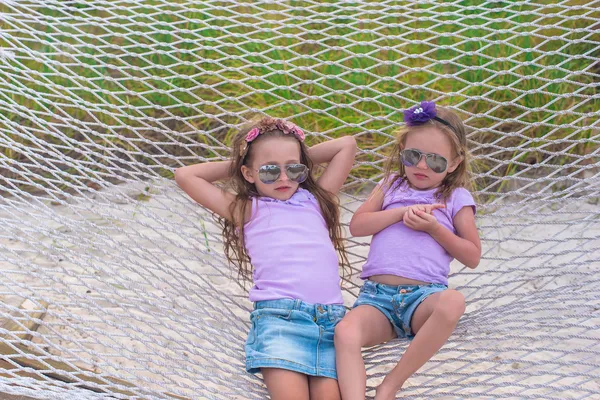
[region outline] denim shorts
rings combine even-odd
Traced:
[[[337,379],[334,343],[334,330],[337,323],[342,319],[346,311],[344,305],[322,305],[305,303],[300,300],[286,299],[257,301],[250,316],[251,327],[245,347],[246,355],[246,370],[251,373],[257,373],[262,368],[278,368],[294,371],[308,375]]]
[[[377,283],[366,279],[353,308],[364,305],[373,306],[383,313],[393,326],[394,330],[399,338],[414,339],[414,333],[411,328],[411,319],[419,304],[432,294],[446,290],[448,287],[440,284],[418,285],[403,285],[395,286]]]

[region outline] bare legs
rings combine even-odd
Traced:
[[[297,372],[282,369],[270,368],[262,368],[261,371],[266,385],[272,400],[340,400],[340,394],[337,380],[328,378],[308,376]]]
[[[339,384],[343,400],[364,400],[366,388],[366,374],[361,352],[361,347],[371,346],[388,341],[394,338],[395,334],[389,321],[380,311],[373,307],[366,305],[351,310],[337,325],[335,331],[336,364]]]
[[[465,309],[465,301],[463,295],[454,290],[446,290],[430,296],[418,306],[412,318],[411,324],[415,337],[398,363],[388,375],[377,389],[375,400],[387,400],[394,399],[396,394],[402,387],[406,380],[430,359],[445,343],[455,328]],[[370,346],[388,341],[394,337],[391,325],[385,316],[372,306],[360,306],[353,310],[337,325],[335,333],[336,358],[338,377],[343,400],[365,399],[366,377],[361,354],[361,347]]]

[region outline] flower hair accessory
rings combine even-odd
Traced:
[[[249,131],[245,139],[247,141],[245,142],[250,142],[254,140],[260,134],[260,130],[259,129],[255,127]]]
[[[432,119],[436,116],[436,110],[435,103],[430,101],[424,101],[417,105],[412,107],[404,111],[404,121],[407,126],[412,126],[421,125]]]
[[[445,120],[437,116],[436,107],[435,103],[432,101],[423,101],[418,105],[414,106],[404,111],[404,121],[407,126],[415,126],[422,125],[433,119],[434,120],[439,122],[450,128],[450,129],[456,133],[456,129],[449,123]]]
[[[291,122],[280,119],[276,119],[273,127],[271,124],[270,126],[256,127],[252,128],[247,134],[245,140],[248,144],[249,143],[256,139],[262,133],[276,129],[279,130],[285,134],[293,134],[299,141],[303,142],[305,138],[304,132],[297,126]]]

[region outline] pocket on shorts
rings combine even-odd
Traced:
[[[360,289],[359,294],[363,294],[361,293],[368,294],[376,294],[377,292],[377,288],[375,284],[373,282],[369,281],[365,281]]]
[[[256,321],[265,318],[277,318],[285,320],[290,320],[294,309],[266,308],[263,308],[255,310],[251,313],[251,320]]]
[[[255,343],[257,335],[256,334],[256,324],[255,319],[251,317],[251,324],[250,328],[246,342],[246,346],[251,346]]]
[[[251,312],[250,316],[251,326],[246,343],[247,346],[251,346],[255,343],[260,332],[264,331],[264,323],[269,319],[279,319],[288,321],[291,319],[293,310],[291,309],[265,308],[260,308]]]
[[[342,320],[346,313],[346,309],[343,307],[339,308],[341,309],[332,310],[330,314],[330,319],[333,325],[336,325]]]

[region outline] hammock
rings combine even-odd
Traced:
[[[0,349],[0,392],[44,399],[263,399],[268,395],[260,378],[245,373],[243,346],[248,331],[251,303],[223,255],[221,235],[211,215],[178,190],[171,177],[178,166],[227,158],[229,139],[236,128],[255,113],[290,119],[306,131],[309,145],[344,135],[354,135],[362,148],[341,196],[344,226],[381,176],[383,163],[402,119],[400,110],[428,98],[456,110],[469,125],[483,257],[475,271],[453,262],[449,285],[465,294],[468,309],[447,344],[408,381],[401,398],[507,398],[534,399],[597,398],[600,388],[600,208],[599,113],[597,48],[600,41],[598,5],[584,2],[376,1],[212,1],[158,0],[32,1],[0,0]],[[365,350],[369,395],[400,358],[408,342],[399,340]],[[343,282],[346,306],[351,306],[361,284],[358,275],[367,253],[370,239],[346,236],[353,271]]]

